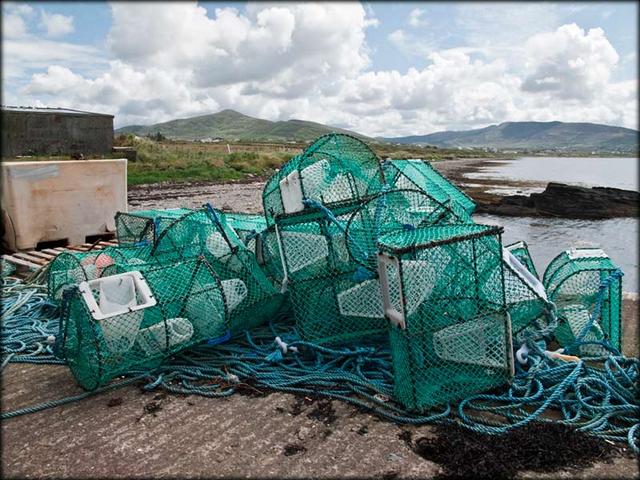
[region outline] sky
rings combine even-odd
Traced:
[[[395,136],[477,128],[507,121],[552,121],[593,122],[638,129],[638,6],[636,2],[533,3],[427,2],[251,3],[237,2],[111,2],[2,2],[2,104],[61,107],[115,114],[115,128],[132,124],[150,124],[230,109],[268,120],[304,119],[353,130],[371,136]]]

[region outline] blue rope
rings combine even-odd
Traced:
[[[147,390],[162,389],[168,392],[194,394],[210,397],[226,397],[243,388],[264,389],[308,395],[318,395],[343,401],[397,423],[415,424],[456,422],[470,429],[490,434],[498,434],[534,421],[544,422],[559,421],[605,439],[626,442],[638,453],[640,407],[635,392],[640,376],[640,360],[613,355],[586,359],[575,364],[546,358],[543,347],[532,341],[538,347],[530,352],[528,364],[519,368],[512,384],[501,393],[474,395],[462,401],[454,411],[449,405],[422,414],[409,411],[393,401],[394,380],[390,348],[386,336],[375,339],[368,345],[335,347],[321,346],[300,339],[290,318],[281,317],[268,324],[236,336],[226,343],[215,345],[201,344],[174,357],[170,362],[153,371],[135,370],[129,372],[125,380],[107,385],[99,390],[43,403],[2,414],[0,418],[8,418],[62,405],[142,380]],[[24,284],[16,279],[3,277],[2,336],[2,368],[10,362],[63,363],[53,355],[51,337],[57,335],[59,326],[58,311],[48,302],[44,286]],[[559,412],[561,420],[551,418],[550,412]],[[549,306],[551,319],[555,308]],[[274,342],[274,337],[280,337],[281,343]]]

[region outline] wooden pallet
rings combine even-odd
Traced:
[[[86,243],[80,245],[54,248],[50,249],[34,250],[19,252],[2,255],[2,259],[17,266],[27,267],[31,269],[37,269],[46,265],[51,261],[59,254],[66,251],[75,252],[99,251],[106,247],[118,245],[117,241],[113,240],[101,241],[96,244]]]

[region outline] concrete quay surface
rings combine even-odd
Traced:
[[[237,394],[226,398],[210,398],[142,391],[138,386],[128,386],[58,407],[2,421],[2,445],[1,462],[3,478],[289,478],[430,478],[442,472],[440,466],[415,454],[398,435],[405,429],[415,437],[434,435],[432,426],[401,426],[358,411],[353,407],[338,401],[331,402],[332,418],[313,415],[318,403],[301,403],[292,395],[277,392],[263,397],[250,397]],[[49,365],[9,364],[2,373],[2,408],[5,412],[82,392],[65,366]],[[550,473],[520,472],[520,478],[639,478],[637,459],[621,453],[610,463],[599,462],[583,470],[561,470]],[[626,355],[637,355],[638,300],[625,299],[624,303],[625,349]]]

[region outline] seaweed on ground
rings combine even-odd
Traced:
[[[560,470],[585,468],[602,461],[610,462],[619,447],[560,423],[533,423],[504,434],[492,436],[471,431],[455,425],[436,425],[433,437],[422,437],[413,442],[404,434],[404,439],[416,453],[424,458],[440,465],[444,469],[439,478],[513,478],[519,471],[552,472]]]
[[[317,401],[313,410],[309,413],[307,415],[308,418],[323,422],[325,425],[329,425],[335,422],[337,418],[331,399],[323,399]]]

